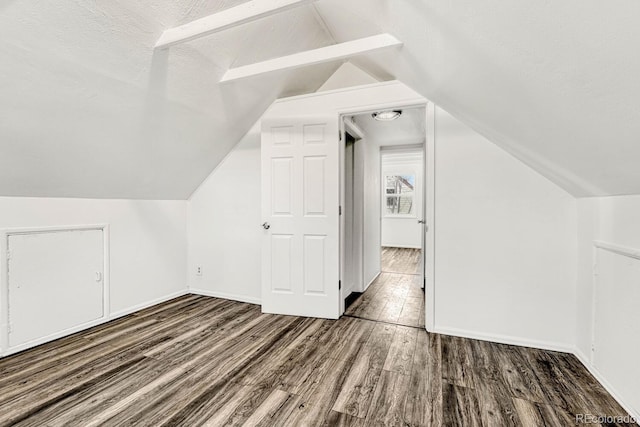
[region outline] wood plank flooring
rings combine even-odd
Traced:
[[[421,251],[417,249],[383,247],[382,251],[381,266],[381,274],[369,287],[366,291],[355,300],[345,311],[345,315],[365,319],[423,328],[425,324],[425,311],[424,294],[418,273],[420,266],[420,259]]]
[[[222,426],[226,425],[267,426],[563,426],[574,425],[575,414],[624,415],[624,411],[572,355],[430,334],[422,329],[347,317],[336,321],[261,314],[258,306],[192,295],[182,297],[91,329],[0,360],[0,426]]]
[[[384,273],[411,274],[419,274],[421,250],[419,249],[388,247],[382,247],[381,256],[381,271]]]

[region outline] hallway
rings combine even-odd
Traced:
[[[359,296],[345,312],[346,316],[378,321],[407,326],[424,328],[425,321],[424,294],[421,287],[419,271],[420,265],[420,250],[399,248],[383,247],[382,251],[381,274],[369,287],[366,292]]]

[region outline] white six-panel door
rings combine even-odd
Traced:
[[[339,208],[340,188],[338,116],[322,118],[304,118],[270,119],[262,121],[262,216],[263,220],[262,311],[267,313],[294,315],[335,319],[339,317]]]

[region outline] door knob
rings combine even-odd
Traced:
[[[270,224],[266,222],[265,221],[262,225],[262,227],[266,230],[270,229]]]
[[[424,220],[418,220],[418,223],[421,224],[426,224],[426,221]]]

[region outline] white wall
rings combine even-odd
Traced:
[[[155,201],[25,198],[0,197],[0,229],[49,227],[110,224],[110,316],[114,317],[186,292],[185,286],[186,272],[186,201]],[[1,277],[2,282],[7,278]]]
[[[190,290],[197,293],[249,302],[259,303],[261,295],[261,241],[263,234],[261,225],[261,178],[260,127],[257,123],[226,158],[191,197],[188,209],[188,229],[189,259],[188,282]],[[197,266],[202,267],[202,275],[198,276],[196,272]]]
[[[260,127],[258,122],[191,197],[188,210],[188,239],[189,251],[188,284],[191,292],[249,302],[259,303],[261,296],[261,249],[263,232],[261,226],[261,176]],[[366,108],[353,105],[371,105],[381,98],[388,99],[396,105],[413,105],[425,100],[400,82],[387,82],[371,88],[367,86],[337,90],[323,93],[321,98],[311,95],[283,99],[273,104],[266,114],[274,116],[289,116],[297,114],[338,114],[352,108]],[[380,254],[380,211],[379,146],[368,143],[365,152],[365,191],[376,195],[370,206],[365,206],[366,212],[375,212],[375,217],[365,217],[365,239],[375,245],[377,253],[366,253],[364,263],[364,283],[368,284],[379,272]],[[202,276],[196,276],[196,266],[202,266]],[[377,226],[378,233],[367,232]],[[369,165],[375,165],[376,173]]]
[[[385,174],[406,174],[415,175],[414,206],[412,215],[407,217],[395,217],[386,215],[386,208],[385,201],[383,198],[381,209],[382,221],[382,246],[410,248],[421,248],[422,242],[422,225],[417,222],[423,218],[422,212],[423,208],[423,154],[422,149],[405,150],[401,149],[394,149],[381,151],[381,168],[382,172],[380,192],[383,193],[384,178]]]
[[[499,341],[562,349],[572,349],[575,338],[576,203],[573,197],[454,118],[439,107],[436,111],[435,137],[436,177],[436,263],[435,270],[436,292],[436,330],[445,333],[473,336]]]
[[[640,261],[593,246],[595,241],[628,249],[632,252],[640,253],[640,196],[620,196],[615,197],[582,199],[578,200],[578,237],[577,334],[577,349],[579,357],[618,400],[634,415],[640,418],[640,373],[635,355],[640,351],[640,318],[637,313],[637,303],[640,290],[638,286]]]
[[[544,347],[572,349],[575,341],[576,303],[576,203],[574,198],[439,108],[436,115],[436,234],[435,301],[436,330],[443,332]],[[260,137],[258,127],[254,128],[192,197],[189,209],[189,284],[191,291],[246,301],[259,302],[261,276]],[[378,209],[365,208],[366,213],[375,212],[376,218],[369,218],[369,228],[379,221],[380,180],[370,168],[366,173],[366,191],[377,196],[372,202]],[[340,108],[340,102],[355,96],[347,91],[336,94],[339,99],[326,107],[311,97],[302,98],[300,104],[305,109]],[[365,259],[365,282],[370,281],[379,271],[379,255],[372,250]],[[379,149],[372,144],[366,152],[370,163],[379,164]],[[271,106],[280,114],[286,113],[290,99]],[[373,248],[377,237],[365,230],[366,248]],[[203,267],[203,276],[194,274],[197,264]]]

